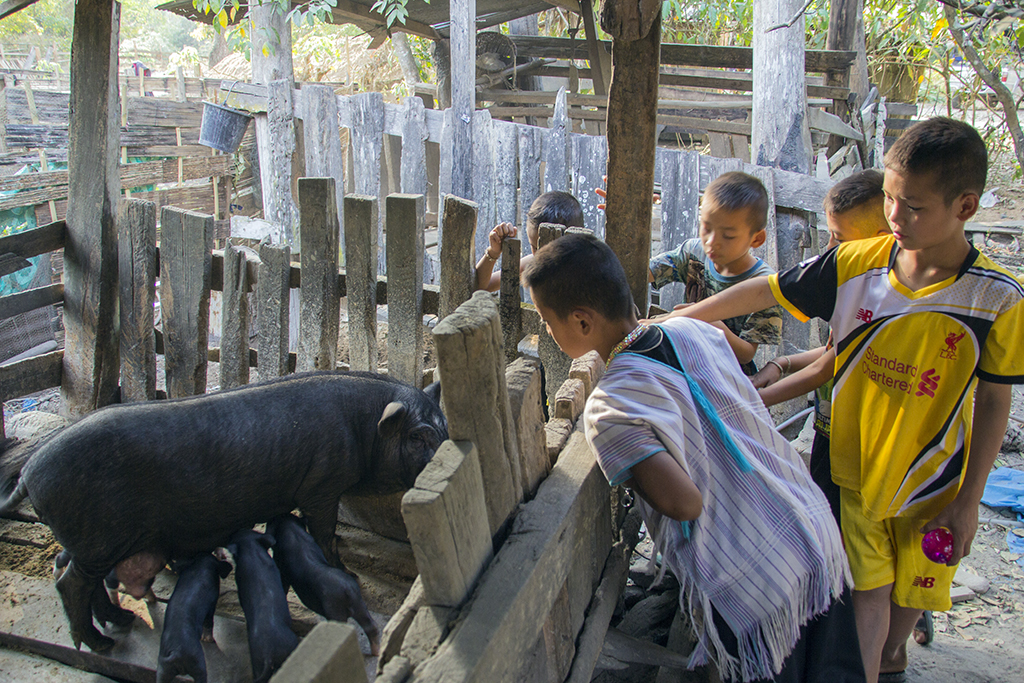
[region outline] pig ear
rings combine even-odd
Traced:
[[[441,386],[440,381],[435,381],[428,385],[423,391],[434,403],[440,406]]]
[[[276,540],[275,537],[268,533],[264,533],[258,538],[260,545],[261,545],[268,550],[276,544]]]
[[[378,431],[381,436],[387,437],[395,434],[403,421],[407,412],[406,406],[400,402],[390,402],[385,408],[381,418],[378,423]]]

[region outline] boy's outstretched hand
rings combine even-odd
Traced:
[[[502,244],[506,238],[515,238],[518,232],[515,226],[507,222],[503,222],[493,228],[488,235],[489,244],[488,251],[494,259],[501,256]]]

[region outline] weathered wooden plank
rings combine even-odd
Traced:
[[[290,266],[290,247],[286,245],[273,245],[265,243],[259,245],[260,262],[256,287],[258,332],[257,331],[258,377],[262,381],[288,374],[290,299],[290,278],[292,270]]]
[[[517,211],[518,187],[518,131],[516,125],[507,121],[494,120],[491,125],[494,138],[494,223],[507,222],[517,226],[519,216]]]
[[[265,218],[284,227],[285,239],[290,245],[293,241],[298,217],[298,210],[292,195],[292,160],[296,147],[296,139],[293,121],[293,92],[289,78],[281,78],[268,84],[268,110],[266,115],[257,114],[255,118],[264,212]]]
[[[450,436],[454,440],[470,440],[478,446],[486,499],[489,527],[493,536],[505,528],[506,521],[518,502],[522,491],[518,452],[507,394],[499,317],[493,298],[489,293],[480,291],[437,324],[433,332]]]
[[[475,288],[474,265],[474,236],[477,223],[477,205],[473,202],[461,199],[453,195],[447,195],[444,200],[444,211],[442,215],[440,232],[442,236],[439,248],[441,269],[440,276],[438,315],[442,319],[454,312],[457,307],[469,299]]]
[[[551,467],[551,462],[547,453],[543,403],[545,399],[542,388],[540,366],[536,361],[520,358],[509,364],[505,371],[513,422],[518,440],[522,477],[523,497],[530,498],[543,480],[547,477]]]
[[[318,623],[300,642],[297,648],[292,652],[272,678],[275,683],[367,683],[367,678],[363,656],[360,650],[356,629],[348,624],[330,621]]]
[[[551,474],[539,488],[536,498],[525,506],[516,518],[509,541],[504,544],[475,592],[473,602],[434,656],[416,670],[416,680],[425,683],[437,681],[522,681],[521,671],[528,663],[526,655],[537,641],[544,621],[538,616],[549,614],[562,591],[571,566],[579,560],[580,527],[592,525],[601,508],[609,508],[607,484],[581,434],[576,434]]]
[[[63,348],[46,354],[36,356],[13,363],[0,366],[0,402],[52,388],[60,385],[62,374]]]
[[[219,364],[221,389],[228,389],[248,384],[250,375],[249,330],[248,272],[245,251],[241,249],[229,238],[223,254],[222,322]]]
[[[154,400],[156,393],[156,368],[154,326],[154,314],[156,267],[156,206],[151,202],[127,198],[120,203],[118,219],[119,247],[120,329],[120,367],[121,403]]]
[[[472,183],[473,191],[472,198],[477,205],[477,220],[474,244],[474,255],[483,253],[488,247],[488,234],[495,225],[495,171],[494,167],[495,147],[494,133],[490,113],[485,110],[476,110],[473,115]]]
[[[389,289],[388,302],[389,315],[387,342],[389,375],[417,386],[421,385],[423,374],[423,268],[424,246],[424,195],[412,195],[392,194],[387,199],[387,229],[388,239],[386,250]]]
[[[543,159],[543,131],[537,127],[517,124],[517,128],[519,132],[519,213],[518,224],[522,230],[526,231],[528,211],[533,202],[541,193],[541,163]],[[523,240],[525,253],[530,253],[528,240]]]
[[[661,63],[666,65],[711,67],[730,69],[752,69],[754,65],[753,49],[743,47],[679,44],[672,43],[662,45]],[[570,48],[572,42],[567,38],[510,36],[517,47],[518,54],[535,58],[575,59],[586,60],[589,56],[587,42],[575,40],[575,55]],[[806,71],[818,73],[849,67],[855,57],[855,52],[848,51],[807,50],[804,61]],[[612,50],[612,42],[601,40],[602,49]]]
[[[400,170],[400,193],[427,195],[428,183],[426,161],[426,143],[428,136],[424,103],[419,97],[412,96],[404,99],[404,114],[401,127],[402,147]]]
[[[0,297],[0,320],[46,306],[63,302],[64,290],[65,285],[59,283],[31,289]]]
[[[544,152],[545,168],[543,188],[545,192],[552,191],[567,191],[569,187],[569,150],[568,146],[569,122],[564,87],[559,89],[554,109],[544,141]]]
[[[697,236],[699,223],[699,171],[700,155],[694,152],[658,148],[657,155],[661,178],[661,252],[669,251],[676,248],[686,240]],[[674,305],[685,302],[685,286],[681,283],[670,283],[659,290],[661,307],[670,310]]]
[[[305,172],[307,177],[333,178],[335,182],[335,204],[338,215],[339,244],[344,248],[344,164],[338,122],[338,100],[331,87],[322,85],[308,85],[300,90],[304,109],[303,128],[305,159]]]
[[[382,275],[385,271],[385,256],[383,248],[385,244],[383,228],[386,217],[386,208],[380,175],[383,149],[384,102],[382,93],[362,93],[352,96],[353,105],[351,134],[352,174],[355,194],[377,197],[378,205],[377,244],[381,247],[376,271]]]
[[[119,115],[116,74],[120,5],[94,0],[76,3],[72,44],[69,140],[69,199],[64,260],[65,304],[63,310],[66,353],[62,381],[62,408],[70,416],[80,416],[115,399],[119,370],[117,320],[117,253],[116,206],[120,190],[117,171],[118,155],[117,135]]]
[[[402,500],[402,510],[423,588],[426,605],[454,607],[461,605],[475,584],[481,572],[492,557],[492,546],[479,459],[476,447],[469,441],[445,441],[417,479],[414,487],[406,492]]]
[[[348,337],[350,369],[377,372],[376,310],[377,304],[377,201],[375,197],[363,195],[350,195],[345,198],[345,210],[348,220],[345,238],[347,264],[345,276],[345,295],[347,299]]]
[[[161,296],[167,393],[169,398],[179,398],[204,393],[206,389],[207,371],[207,352],[212,249],[213,245],[213,217],[165,206],[161,214],[161,253],[160,264]]]
[[[572,134],[570,138],[571,147],[572,193],[579,200],[584,216],[584,225],[602,240],[605,234],[605,211],[597,208],[597,204],[603,201],[593,190],[604,185],[603,176],[606,176],[608,154],[607,139],[603,136]]]
[[[60,220],[26,231],[6,236],[0,238],[0,255],[6,255],[10,254],[26,259],[63,248],[66,234],[66,221]]]
[[[339,241],[338,212],[335,204],[336,188],[334,178],[300,178],[299,183],[302,290],[300,308],[300,330],[298,344],[298,371],[334,370],[336,366],[339,322],[338,266]]]
[[[450,16],[450,53],[451,111],[446,113],[446,122],[451,126],[452,144],[446,148],[442,143],[442,157],[447,152],[451,155],[450,174],[447,186],[442,183],[442,192],[449,192],[463,198],[472,198],[472,177],[473,173],[472,148],[472,120],[475,106],[476,46],[476,0],[455,0],[449,2]]]
[[[518,357],[518,342],[523,336],[523,327],[521,311],[522,299],[520,280],[520,266],[522,249],[520,238],[506,238],[502,245],[501,276],[499,307],[506,363],[510,363]]]

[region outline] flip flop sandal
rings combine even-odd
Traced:
[[[905,670],[894,672],[880,673],[878,677],[878,683],[906,683],[907,679]]]
[[[913,631],[923,633],[925,637],[923,642],[919,642],[920,645],[927,646],[933,641],[934,635],[934,631],[933,616],[931,610],[925,610],[915,626]],[[915,641],[917,640],[915,636]]]

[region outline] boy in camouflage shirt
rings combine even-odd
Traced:
[[[687,240],[677,248],[654,257],[649,264],[649,281],[658,289],[671,282],[686,283],[686,303],[697,303],[743,280],[775,272],[764,261],[749,252],[765,243],[768,202],[767,191],[756,177],[741,172],[731,172],[719,176],[706,189],[701,202],[699,238]],[[782,308],[776,305],[765,310],[715,323],[722,329],[745,374],[752,375],[757,371],[753,358],[759,344],[781,344]]]

